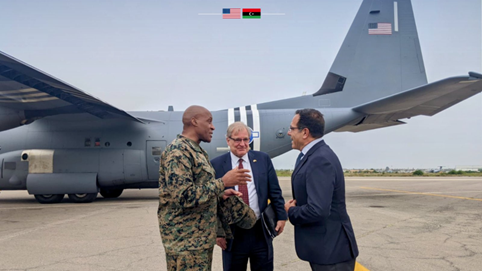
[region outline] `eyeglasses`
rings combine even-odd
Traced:
[[[234,141],[234,142],[238,144],[243,142],[245,143],[249,143],[250,139],[248,138],[234,138],[230,137],[228,138]]]
[[[303,130],[305,128],[303,127],[291,127],[290,125],[289,130],[289,131],[298,130],[296,129],[300,130]]]

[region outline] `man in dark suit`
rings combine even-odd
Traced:
[[[239,185],[234,188],[243,194],[243,199],[254,211],[258,219],[254,227],[247,230],[232,225],[231,230],[234,236],[234,239],[217,238],[217,243],[223,250],[223,266],[224,270],[246,270],[249,258],[251,270],[273,270],[273,253],[272,238],[268,235],[261,222],[260,215],[268,205],[268,199],[273,206],[277,216],[277,223],[276,230],[278,234],[281,234],[284,228],[287,217],[284,207],[284,201],[277,177],[270,158],[266,153],[249,150],[249,145],[251,134],[250,130],[243,122],[235,122],[228,127],[227,133],[226,137],[230,152],[213,159],[211,162],[216,172],[216,176],[222,177],[227,172],[236,168],[240,168],[249,169],[252,175],[252,181],[245,185]]]
[[[286,203],[285,207],[290,221],[295,227],[295,244],[297,255],[301,259],[309,262],[312,270],[354,270],[358,250],[353,229],[346,210],[345,197],[345,182],[342,167],[336,155],[322,139],[324,131],[324,117],[319,111],[312,109],[297,110],[291,123],[288,134],[292,140],[292,148],[302,151],[298,157],[292,177],[292,185],[293,199]]]

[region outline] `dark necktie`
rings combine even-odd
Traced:
[[[301,151],[296,160],[295,167],[296,169],[299,164],[301,160],[304,155]]]
[[[301,151],[297,158],[295,164],[295,169],[297,168],[301,160],[304,155]],[[294,187],[292,183],[292,194],[294,200],[295,198]]]
[[[243,184],[245,185],[238,185],[238,191],[242,193],[242,197],[241,197],[244,202],[249,206],[249,195],[248,191],[247,184]],[[238,168],[240,169],[244,169],[242,162],[243,162],[243,159],[239,159],[239,164]]]

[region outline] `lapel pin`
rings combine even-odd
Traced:
[[[258,161],[256,160],[255,158],[253,161],[254,163]]]

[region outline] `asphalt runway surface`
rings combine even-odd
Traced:
[[[357,261],[363,266],[357,270],[482,270],[482,178],[413,178],[402,178],[347,178],[346,188],[348,211],[351,217],[360,251]],[[66,196],[62,203],[51,205],[38,204],[26,191],[0,191],[0,270],[166,270],[164,254],[157,223],[157,189],[145,190],[127,190],[117,199],[104,199],[100,196],[95,202],[86,204],[74,204]],[[297,258],[294,248],[293,227],[288,222],[284,232],[274,240],[275,270],[310,270],[309,265]],[[290,178],[279,178],[285,199],[291,199]],[[220,248],[216,247],[214,253],[213,270],[222,270]]]

